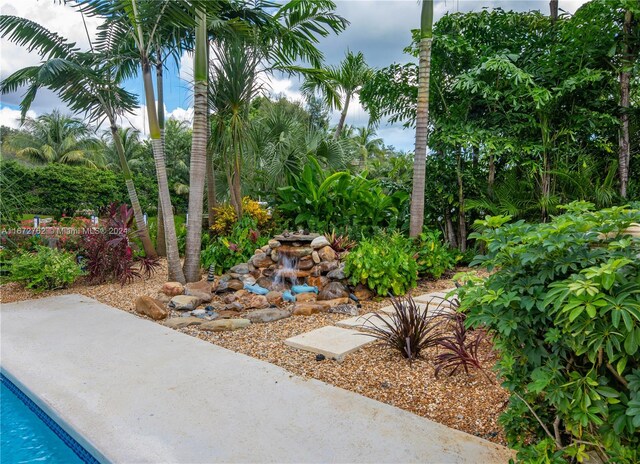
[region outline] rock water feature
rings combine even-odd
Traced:
[[[306,316],[321,312],[331,312],[355,316],[360,312],[350,296],[351,291],[345,279],[343,257],[336,253],[322,234],[284,233],[275,237],[265,246],[256,250],[249,262],[236,265],[225,274],[212,280],[211,273],[201,281],[184,285],[174,282],[167,282],[155,298],[145,297],[146,301],[136,301],[135,305],[139,312],[153,318],[162,319],[156,305],[178,316],[165,320],[165,325],[175,328],[195,326],[203,330],[218,331],[242,329],[251,323],[267,323],[293,315]],[[358,285],[353,292],[361,299],[369,298],[372,293]]]

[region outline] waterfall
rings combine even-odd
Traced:
[[[298,264],[298,258],[293,256],[282,253],[279,253],[278,267],[273,276],[273,288],[288,288],[286,280],[287,278],[293,286],[298,284],[297,276]]]

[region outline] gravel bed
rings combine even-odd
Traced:
[[[472,371],[469,376],[462,372],[450,377],[444,374],[435,379],[433,361],[438,349],[429,349],[422,358],[410,364],[395,351],[387,348],[380,342],[375,342],[347,356],[342,363],[329,360],[317,362],[314,354],[288,347],[282,342],[286,339],[334,323],[349,316],[333,314],[318,314],[306,317],[292,317],[265,324],[253,324],[247,328],[232,332],[205,332],[191,326],[180,331],[234,351],[274,364],[305,378],[314,378],[406,410],[459,430],[482,437],[499,444],[506,444],[503,431],[497,421],[508,400],[508,392],[500,387],[491,369],[496,357],[489,341],[482,342],[481,356],[490,380],[481,373]],[[79,293],[128,312],[133,312],[133,303],[136,297],[142,295],[155,296],[165,280],[167,265],[163,261],[162,268],[151,279],[135,281],[124,286],[114,283],[89,286],[81,280],[68,289],[39,293],[35,293],[13,283],[0,286],[0,302],[5,303],[71,293]],[[422,281],[412,293],[417,295],[453,287],[451,279],[444,278],[437,281]],[[374,311],[391,303],[387,298],[363,303],[362,313]]]

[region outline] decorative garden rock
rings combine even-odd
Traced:
[[[189,295],[177,295],[172,298],[168,306],[176,310],[191,311],[195,309],[200,305],[202,301],[198,297]]]
[[[178,329],[193,326],[199,325],[205,322],[205,320],[197,317],[190,316],[188,317],[176,317],[168,319],[162,323],[168,328]]]
[[[330,279],[324,276],[312,276],[307,279],[308,286],[309,285],[317,287],[320,291],[325,288],[324,287],[330,283]]]
[[[185,289],[183,285],[179,282],[166,282],[162,287],[162,292],[168,296],[172,297],[174,296],[183,294]]]
[[[329,308],[328,312],[333,313],[346,315],[353,316],[358,316],[360,312],[356,306],[352,304],[339,304]]]
[[[331,261],[327,262],[322,262],[316,266],[315,266],[314,270],[317,269],[319,270],[320,274],[330,272],[339,268],[339,263],[336,261]]]
[[[319,294],[317,300],[331,300],[339,298],[348,298],[349,293],[345,286],[339,282],[332,282],[327,284]]]
[[[319,249],[330,245],[329,241],[327,239],[324,235],[321,235],[317,237],[311,242],[310,246],[315,249]]]
[[[298,246],[298,247],[291,245],[283,245],[277,249],[280,255],[286,255],[292,257],[302,258],[303,257],[312,255],[314,250],[310,247],[302,247]]]
[[[185,290],[185,294],[190,294],[187,292],[191,291],[203,293],[211,293],[211,283],[204,279],[197,282],[192,282],[188,283],[184,286]]]
[[[340,280],[342,280],[346,278],[346,276],[344,270],[344,264],[340,264],[338,268],[328,272],[327,277],[331,279]]]
[[[313,262],[312,256],[307,256],[302,258],[301,258],[298,263],[298,269],[307,271],[314,267],[314,260]]]
[[[282,292],[276,291],[270,291],[266,296],[267,300],[270,304],[278,306],[282,305],[283,301],[283,297]]]
[[[250,320],[253,323],[266,323],[276,321],[281,319],[286,318],[291,316],[291,312],[282,309],[270,308],[265,309],[260,309],[249,312],[245,314],[245,318]]]
[[[314,293],[302,293],[297,295],[296,296],[296,301],[301,303],[304,302],[315,302],[318,296]]]
[[[239,274],[243,275],[244,274],[249,274],[251,270],[249,268],[249,264],[247,263],[243,263],[232,267],[230,270],[231,273]]]
[[[251,323],[251,321],[247,319],[224,319],[222,320],[218,320],[206,322],[198,326],[201,329],[207,331],[212,331],[216,332],[236,330],[248,327]]]
[[[309,316],[318,313],[327,311],[323,305],[316,303],[312,303],[308,302],[306,303],[300,303],[296,304],[294,308],[293,315],[300,316]]]
[[[273,289],[272,288],[272,279],[268,277],[259,277],[261,278],[257,279],[256,284],[260,286],[269,290]]]
[[[311,255],[312,259],[315,264],[319,264],[321,261],[321,260],[317,251],[315,250],[314,250]]]
[[[269,303],[265,295],[250,294],[242,299],[242,303],[246,309],[260,309],[269,307]]]
[[[273,264],[273,259],[272,261],[271,257],[264,253],[260,252],[260,253],[254,255],[251,259],[251,263],[258,268],[265,268]]]
[[[201,303],[206,303],[210,302],[212,298],[212,294],[209,292],[204,292],[197,290],[193,289],[185,289],[185,295],[188,296],[193,296],[199,298]]]
[[[167,310],[162,303],[148,296],[139,296],[135,301],[135,309],[137,313],[144,315],[152,319],[157,320],[165,319],[168,315],[168,311]]]
[[[231,303],[224,306],[222,310],[225,311],[241,311],[245,309],[244,305],[239,301],[235,301]]]
[[[362,284],[358,284],[355,289],[353,293],[358,299],[362,301],[366,300],[371,299],[374,295],[373,291],[369,289],[369,288]]]
[[[320,258],[322,261],[331,262],[336,260],[337,256],[334,250],[330,246],[326,246],[317,251]]]
[[[158,292],[155,298],[158,301],[165,305],[166,305],[170,302],[171,298],[171,297],[162,292]]]
[[[281,242],[277,241],[279,240],[272,239],[268,241],[268,246],[273,249],[281,246]]]

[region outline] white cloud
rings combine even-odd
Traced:
[[[170,112],[166,112],[167,119],[172,118],[181,121],[187,122],[191,124],[193,120],[193,116],[194,110],[192,106],[186,109],[179,107]]]
[[[21,111],[17,109],[13,109],[9,107],[5,106],[0,108],[0,125],[5,126],[16,129],[20,126]],[[27,117],[34,118],[36,117],[36,113],[32,110],[27,111]]]
[[[147,116],[147,105],[143,105],[139,107],[131,114],[118,118],[118,124],[123,127],[131,127],[139,131],[141,136],[145,138],[149,136],[149,126]],[[166,119],[174,118],[180,121],[185,121],[191,124],[193,117],[193,107],[185,108],[178,107],[171,111],[168,112],[165,105],[165,113]]]
[[[284,77],[280,78],[270,73],[261,73],[259,76],[259,80],[264,89],[271,97],[276,98],[283,96],[292,101],[305,103],[305,100],[300,91],[296,88],[297,86],[291,78]]]

